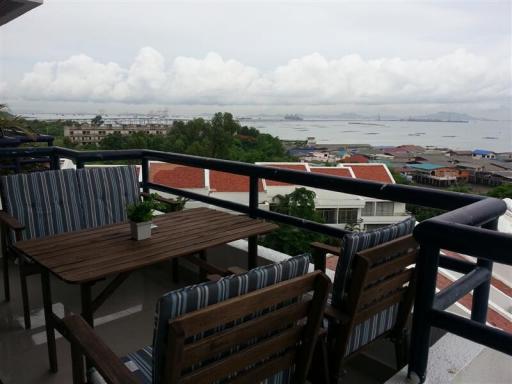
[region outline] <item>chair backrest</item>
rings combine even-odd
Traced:
[[[76,170],[81,201],[84,213],[84,222],[86,228],[94,228],[106,225],[127,221],[126,205],[132,203],[139,201],[139,184],[135,166],[121,166],[119,167],[89,167]]]
[[[390,241],[395,239],[412,233],[414,229],[416,221],[414,217],[411,217],[398,223],[366,232],[356,232],[350,233],[344,236],[341,243],[341,253],[337,264],[333,283],[332,304],[335,308],[343,309],[343,302],[347,295],[349,285],[351,280],[354,257],[356,253]]]
[[[246,382],[257,383],[264,382],[271,378],[272,382],[305,383],[329,290],[330,281],[321,271],[315,272],[273,285],[202,309],[182,316],[170,322],[167,366],[165,384],[210,383],[229,378],[231,382]],[[314,292],[313,296],[304,294]]]
[[[419,247],[411,234],[357,253],[354,259],[353,268],[353,273],[346,302],[344,312],[350,320],[343,328],[341,340],[339,345],[345,345],[344,355],[347,356],[381,336],[390,331],[403,329],[406,325],[407,319],[411,311],[414,297],[414,288],[415,266]]]
[[[309,255],[301,255],[289,259],[283,262],[256,268],[243,274],[225,277],[215,282],[209,282],[187,287],[165,294],[159,299],[155,316],[155,326],[153,340],[153,383],[163,383],[166,375],[166,366],[168,361],[172,361],[176,358],[169,349],[173,347],[168,344],[170,335],[169,322],[181,316],[263,288],[304,275],[309,269]],[[288,374],[285,372],[276,376],[282,378],[274,382],[287,382]]]
[[[16,218],[25,226],[21,236],[22,240],[54,235],[66,232],[79,230],[84,228],[84,220],[79,199],[79,190],[74,169],[60,170],[37,172],[4,176],[1,179],[2,201],[3,209]],[[11,233],[11,241],[16,241],[15,236]]]

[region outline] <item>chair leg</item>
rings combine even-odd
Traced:
[[[328,356],[326,342],[325,337],[319,337],[315,346],[315,350],[308,375],[308,381],[314,384],[318,383],[327,384],[329,383],[329,379]]]
[[[404,330],[401,335],[398,336],[394,341],[395,346],[396,366],[397,370],[399,370],[403,367],[408,364],[408,351],[409,347],[408,338],[408,334],[407,330]]]
[[[25,327],[27,330],[31,328],[30,310],[28,294],[27,279],[27,275],[25,272],[25,267],[24,262],[21,257],[19,258],[20,262],[19,268],[20,272],[20,276],[21,290],[22,296],[23,308]]]
[[[3,270],[4,290],[4,298],[6,302],[10,301],[10,292],[9,271],[9,262],[7,254],[4,253],[3,258],[2,256],[3,264]]]

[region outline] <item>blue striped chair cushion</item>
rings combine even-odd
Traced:
[[[349,286],[352,269],[352,262],[356,253],[363,250],[371,248],[409,234],[413,232],[416,220],[412,217],[398,223],[374,230],[365,232],[355,232],[345,235],[342,240],[341,247],[341,255],[338,259],[333,285],[332,304],[334,307],[341,308]]]
[[[80,189],[80,195],[84,212],[84,219],[86,228],[94,228],[106,225],[122,222],[127,220],[126,208],[127,204],[133,203],[139,201],[139,185],[135,166],[123,166],[119,167],[102,167],[77,169],[78,185]]]
[[[394,327],[397,318],[399,303],[396,303],[355,326],[349,338],[344,356],[347,356],[374,340],[381,335]]]
[[[149,346],[135,352],[131,353],[126,356],[121,358],[121,360],[130,371],[131,371],[141,384],[152,384],[152,348]],[[103,377],[93,368],[90,375],[91,381],[92,384],[107,384]]]
[[[338,308],[342,308],[345,299],[348,293],[347,290],[349,286],[352,269],[352,262],[356,253],[412,233],[415,225],[416,220],[412,217],[399,223],[367,232],[353,233],[347,235],[343,238],[341,246],[342,250],[335,272],[331,301],[332,305]],[[350,335],[345,352],[345,357],[374,340],[379,336],[393,328],[395,324],[398,311],[399,304],[395,304],[377,313],[372,317],[360,323],[355,325]]]
[[[3,176],[1,179],[4,210],[19,220],[26,228],[21,232],[23,240],[53,235],[83,229],[84,223],[79,196],[79,191],[75,171],[70,169]],[[13,233],[10,238],[15,241]]]
[[[237,296],[281,282],[307,273],[309,265],[309,255],[301,255],[289,259],[283,262],[253,269],[243,274],[225,277],[216,282],[208,282],[183,288],[164,295],[160,298],[157,304],[153,342],[154,357],[153,362],[153,383],[161,383],[162,381],[165,367],[168,335],[168,325],[169,321],[179,316]],[[268,383],[289,383],[290,372],[282,372],[267,380]]]

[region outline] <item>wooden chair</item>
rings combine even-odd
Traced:
[[[31,260],[16,252],[14,246],[17,241],[49,236],[126,221],[126,205],[139,200],[139,184],[134,166],[120,167],[88,168],[76,170],[71,169],[47,171],[10,175],[1,177],[1,188],[2,208],[0,212],[5,300],[10,301],[9,266],[8,258],[18,259],[25,326],[28,330],[31,326],[29,301],[27,285],[27,276],[38,273],[40,269]]]
[[[211,383],[219,381],[233,383],[256,383],[264,381],[268,383],[304,383],[310,365],[330,286],[330,280],[319,271],[304,275],[309,264],[307,256],[300,256],[278,264],[257,268],[243,274],[225,277],[215,282],[208,282],[169,293],[160,300],[157,309],[157,318],[153,347],[142,350],[123,359],[117,358],[80,317],[73,315],[64,319],[65,335],[71,342],[74,384],[82,383],[84,374],[81,354],[85,355],[98,372],[92,372],[92,377],[100,377],[108,383]],[[178,309],[186,313],[169,313]],[[209,302],[199,304],[207,296]],[[134,365],[145,369],[133,369]]]
[[[340,248],[319,243],[312,244],[315,269],[326,270],[326,254],[330,253],[338,256],[333,285],[332,293],[326,313],[343,313],[343,316],[347,316],[347,301],[352,295],[357,293],[351,285],[354,280],[354,263],[358,253],[386,244],[393,244],[393,240],[412,234],[415,224],[415,219],[411,217],[401,222],[371,231],[349,233],[342,238]],[[356,323],[350,338],[360,338],[354,342],[350,350],[350,356],[380,336],[380,332],[366,332],[360,333]],[[331,364],[336,360],[335,366],[330,366],[330,371],[334,378],[338,378],[342,359],[331,359]],[[381,316],[394,316],[393,304],[384,307]],[[346,350],[335,352],[332,347],[332,337],[330,336],[330,355],[345,356]],[[389,320],[385,322],[388,326],[383,332],[394,326],[394,320]],[[402,341],[394,338],[396,348],[402,349]],[[400,360],[397,364],[403,364]],[[342,345],[337,344],[341,349]],[[329,335],[333,334],[330,330]]]
[[[327,351],[332,383],[337,383],[340,379],[343,366],[347,361],[365,350],[376,341],[388,337],[395,345],[397,370],[406,364],[408,351],[408,321],[412,308],[414,296],[415,266],[418,250],[418,246],[411,234],[357,253],[354,258],[347,293],[339,307],[328,303],[325,313],[329,321],[327,343]]]

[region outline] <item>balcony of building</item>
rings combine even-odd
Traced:
[[[509,366],[512,341],[510,330],[487,326],[493,263],[501,267],[511,265],[512,235],[497,232],[497,220],[507,210],[503,201],[471,195],[350,178],[287,168],[280,168],[145,150],[80,152],[56,147],[42,148],[0,149],[1,159],[31,158],[40,160],[50,169],[60,169],[64,161],[73,161],[77,168],[109,161],[138,163],[140,167],[140,187],[142,191],[166,193],[170,196],[182,196],[203,205],[289,225],[339,239],[349,233],[349,229],[312,222],[274,212],[259,205],[260,180],[271,180],[276,188],[293,184],[324,191],[366,197],[372,204],[361,204],[359,216],[389,217],[399,205],[409,203],[447,210],[447,213],[419,224],[413,234],[420,245],[419,272],[409,358],[410,364],[397,373],[392,345],[383,340],[348,363],[343,381],[349,383],[403,382],[409,371],[413,377],[426,373],[429,382],[506,382],[510,372]],[[95,315],[96,332],[120,356],[151,343],[153,318],[156,298],[178,287],[200,282],[195,265],[182,262],[179,268],[179,281],[173,282],[174,267],[169,263],[136,271]],[[33,293],[31,315],[32,329],[24,330],[23,313],[20,303],[16,269],[11,267],[12,301],[0,305],[1,332],[0,379],[5,383],[66,383],[71,381],[70,346],[64,337],[57,335],[58,373],[49,373],[41,292],[38,278],[29,280],[29,291]],[[150,161],[174,164],[200,170],[204,169],[247,177],[246,201],[231,201],[227,195],[196,192],[193,188],[168,187],[151,177]],[[247,267],[249,243],[240,240],[208,250],[208,260],[217,265]],[[54,296],[53,310],[60,318],[71,312],[80,313],[79,291],[52,277]],[[259,245],[257,264],[267,264],[285,259],[290,256]],[[454,272],[456,277],[445,286],[436,288],[437,273],[442,269]],[[463,308],[458,302],[471,292],[471,309]],[[352,223],[359,217],[342,210],[344,219]],[[475,259],[451,257],[450,252],[468,255]],[[335,262],[326,275],[334,277]],[[338,221],[341,208],[337,208],[336,217]],[[97,288],[107,286],[103,281]]]

